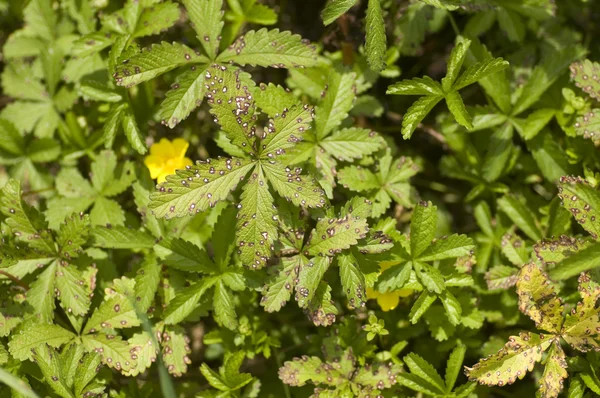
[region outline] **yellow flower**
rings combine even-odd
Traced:
[[[191,160],[185,156],[189,143],[183,139],[179,138],[172,141],[162,138],[158,143],[154,143],[150,149],[150,154],[146,157],[144,162],[151,174],[151,178],[156,179],[158,183],[164,182],[167,175],[174,174],[176,169],[184,169],[185,167],[193,164]]]
[[[381,293],[371,288],[367,288],[366,293],[368,299],[376,299],[378,304],[383,311],[389,311],[395,309],[399,302],[401,297],[408,297],[413,293],[413,289],[401,289],[384,293]],[[380,273],[384,271],[392,265],[391,263],[380,262],[381,269]]]

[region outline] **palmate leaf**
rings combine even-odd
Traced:
[[[180,43],[171,43],[164,42],[160,44],[155,44],[147,49],[137,53],[128,58],[122,59],[115,69],[114,77],[116,82],[119,86],[130,87],[154,78],[173,69],[181,66],[208,62],[208,59],[192,49]]]
[[[309,259],[302,257],[298,277],[295,296],[299,306],[303,308],[306,308],[314,297],[325,273],[331,264],[331,259],[326,256]]]
[[[152,248],[156,242],[153,237],[144,231],[118,226],[114,226],[112,227],[96,227],[92,229],[91,234],[93,238],[93,242],[95,246],[99,247],[117,249],[135,249]]]
[[[177,324],[184,320],[196,307],[199,301],[210,288],[217,282],[218,278],[214,277],[206,277],[182,290],[174,299],[170,301],[164,312],[164,320],[165,324]]]
[[[281,86],[270,83],[269,84],[261,83],[254,91],[254,99],[257,106],[264,112],[271,117],[273,117],[281,113],[284,108],[292,108],[293,106],[298,104],[298,100],[290,90]]]
[[[505,69],[509,66],[509,63],[501,58],[491,58],[468,67],[453,85],[453,90],[459,90],[465,87],[489,76],[495,73]]]
[[[271,254],[273,244],[277,239],[278,233],[275,221],[277,213],[273,205],[274,200],[269,191],[268,186],[261,167],[259,166],[253,172],[245,186],[241,198],[237,219],[237,227],[236,240],[241,261],[246,266],[252,268],[263,268]]]
[[[433,261],[451,258],[456,258],[468,255],[472,253],[472,251],[475,247],[471,238],[470,238],[465,235],[459,235],[455,234],[448,237],[444,237],[434,240],[430,246],[417,257],[421,261]]]
[[[405,95],[430,95],[435,96],[440,95],[441,97],[444,93],[440,84],[440,83],[432,79],[427,75],[422,78],[417,77],[412,79],[406,79],[391,85],[387,88],[386,94]]]
[[[551,240],[544,239],[536,243],[533,247],[536,257],[546,265],[554,265],[590,246],[593,245],[593,241],[570,237],[563,235],[559,239]]]
[[[40,369],[45,380],[50,386],[55,393],[64,398],[74,398],[74,395],[71,393],[66,376],[62,371],[60,361],[61,359],[55,351],[50,347],[46,345],[42,345],[34,350],[34,360]]]
[[[323,191],[310,175],[301,175],[302,168],[293,168],[285,167],[280,163],[262,163],[262,169],[266,177],[273,188],[279,195],[297,206],[312,208],[319,208],[324,206],[326,202]]]
[[[509,260],[514,266],[520,267],[524,264],[528,262],[529,256],[527,251],[527,247],[525,243],[519,236],[515,234],[508,234],[503,235],[501,243],[501,251]]]
[[[177,170],[175,175],[167,176],[167,181],[159,186],[158,191],[151,194],[149,207],[157,218],[166,218],[181,217],[187,215],[192,215],[212,207],[218,202],[225,199],[229,194],[254,166],[249,160],[220,158],[215,160],[197,161],[195,165],[183,170]]]
[[[77,257],[82,251],[82,246],[87,242],[90,229],[90,225],[89,216],[82,214],[77,215],[73,215],[62,224],[56,239],[61,255],[68,259]]]
[[[323,281],[321,281],[318,286],[314,295],[304,312],[313,323],[316,326],[330,326],[335,322],[338,311],[332,299],[331,293],[332,289],[330,285]]]
[[[531,318],[539,329],[558,334],[562,325],[564,308],[561,299],[557,297],[553,287],[547,277],[536,264],[530,263],[522,267],[517,282],[517,293],[519,297],[519,307],[520,311]]]
[[[22,331],[13,337],[9,344],[9,350],[12,356],[18,360],[23,361],[27,359],[31,360],[33,356],[32,350],[44,345],[48,345],[55,348],[68,343],[76,336],[73,333],[59,326],[52,324],[39,324],[34,327]]]
[[[245,35],[238,38],[228,49],[224,51],[217,57],[217,61],[221,63],[227,63],[231,61],[241,65],[248,65],[279,68],[308,67],[315,65],[317,60],[315,51],[315,47],[306,40],[301,39],[300,35],[294,35],[290,32],[286,31],[280,32],[278,29],[268,30],[264,28],[257,31],[249,31]]]
[[[407,111],[402,120],[402,135],[404,139],[409,139],[420,123],[435,106],[444,96],[428,96],[422,97],[415,101]]]
[[[435,234],[437,226],[437,207],[430,202],[421,202],[416,206],[415,206],[411,220],[410,243],[412,257],[417,258],[430,246]]]
[[[197,37],[209,58],[214,59],[217,53],[221,37],[220,37],[223,26],[223,0],[182,0],[187,12],[193,28],[197,32]]]
[[[218,281],[215,286],[213,297],[213,307],[215,320],[220,324],[231,330],[235,330],[238,326],[237,315],[236,315],[234,299],[232,292],[227,287],[223,281]]]
[[[444,393],[446,390],[446,385],[433,366],[420,356],[414,353],[410,353],[402,359],[410,371],[412,375],[416,376],[420,378],[436,388],[439,393]]]
[[[91,303],[90,296],[91,292],[86,288],[86,284],[84,278],[84,274],[74,265],[61,261],[56,268],[55,292],[59,299],[61,305],[68,313],[72,313],[76,315],[85,315],[88,311]],[[93,274],[95,278],[95,270]]]
[[[347,73],[341,74],[331,70],[327,80],[327,87],[323,99],[316,108],[315,115],[315,124],[316,128],[315,133],[317,139],[323,139],[345,119],[353,105],[356,98],[356,77],[355,73]]]
[[[140,322],[136,314],[133,297],[128,297],[122,294],[117,293],[104,301],[97,307],[87,322],[83,331],[85,333],[93,333],[105,329],[111,330],[139,326]]]
[[[559,263],[548,272],[553,280],[563,280],[578,275],[578,274],[598,267],[598,256],[600,256],[600,243],[592,243],[566,258]]]
[[[144,8],[137,21],[137,23],[132,32],[132,37],[136,38],[158,34],[165,31],[179,20],[180,16],[180,10],[178,4],[170,1],[165,1],[161,3],[155,4],[151,7]]]
[[[536,241],[541,240],[542,235],[532,212],[516,197],[512,195],[507,195],[497,200],[499,209],[505,213],[527,236]]]
[[[381,5],[380,0],[369,0],[365,22],[366,40],[365,51],[370,68],[374,71],[382,71],[385,67],[384,57],[386,56],[386,40],[385,23],[383,15],[383,11]]]
[[[131,348],[132,352],[134,352],[137,360],[135,366],[131,368],[129,372],[125,374],[129,376],[136,376],[152,366],[152,365],[156,360],[158,351],[158,347],[153,343],[153,337],[146,332],[141,332],[135,334],[127,340]],[[160,331],[156,332],[160,334]]]
[[[585,139],[589,139],[596,142],[600,139],[600,109],[596,108],[582,116],[579,116],[574,126],[576,134],[583,137]]]
[[[466,368],[466,373],[470,380],[474,380],[489,386],[496,385],[501,386],[514,383],[517,379],[521,379],[525,376],[527,372],[533,370],[535,363],[541,361],[543,352],[553,343],[553,339],[548,335],[524,332],[517,336],[511,336],[505,346],[495,354],[491,355],[470,368]]]

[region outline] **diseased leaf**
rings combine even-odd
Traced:
[[[217,62],[226,63],[232,61],[241,65],[248,65],[279,68],[307,67],[316,65],[316,58],[315,51],[308,41],[302,40],[300,36],[291,33],[287,31],[280,32],[278,29],[268,30],[264,28],[257,31],[249,31],[245,35],[240,37],[226,50],[217,57]]]
[[[332,256],[351,246],[356,244],[358,240],[364,238],[369,229],[365,218],[354,215],[352,213],[336,218],[324,218],[319,220],[315,228],[311,233],[305,252],[309,255],[314,256]]]
[[[558,186],[559,190],[558,196],[561,200],[562,206],[570,212],[578,223],[591,235],[594,240],[598,240],[600,235],[600,214],[597,214],[600,207],[600,193],[594,188],[584,179],[580,177],[575,177],[565,176],[560,179]]]
[[[192,26],[197,33],[197,37],[204,49],[210,59],[214,59],[218,50],[221,32],[224,24],[222,19],[223,15],[223,0],[182,0],[188,14]]]
[[[315,113],[315,134],[318,139],[323,139],[345,119],[353,105],[356,97],[356,75],[353,73],[346,73],[342,74],[332,71],[327,78],[328,83],[324,92],[323,99],[316,108]]]
[[[33,358],[33,350],[37,349],[46,345],[57,348],[69,342],[76,337],[73,333],[59,326],[51,324],[39,324],[32,328],[21,331],[19,334],[15,335],[9,343],[9,350],[11,355],[18,360],[22,361]]]

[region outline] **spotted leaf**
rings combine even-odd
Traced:
[[[104,364],[111,368],[127,373],[136,367],[137,356],[127,341],[123,341],[121,337],[117,335],[97,334],[85,335],[80,338],[87,351],[92,351],[100,355]]]
[[[27,359],[32,359],[33,355],[33,350],[46,345],[57,348],[69,342],[76,337],[73,333],[59,326],[52,324],[40,324],[22,331],[18,334],[14,335],[9,343],[9,350],[12,356],[16,359],[23,361]]]
[[[586,273],[582,273],[579,278],[579,289],[582,299],[571,311],[566,317],[563,325],[562,334],[563,339],[576,349],[584,352],[592,350],[600,351],[600,308],[596,306],[599,298],[600,300],[600,286],[591,279],[590,275]]]
[[[279,163],[271,164],[265,162],[262,166],[266,177],[271,185],[277,193],[287,200],[298,206],[313,208],[318,207],[323,207],[326,203],[323,190],[318,185],[310,175],[302,175],[302,168],[295,168],[285,167]]]
[[[244,265],[253,268],[260,268],[264,266],[271,254],[273,244],[278,235],[275,222],[277,213],[273,205],[274,201],[261,168],[257,167],[253,172],[244,188],[238,208],[236,241],[238,246],[238,252]]]
[[[201,104],[204,98],[205,92],[205,80],[206,68],[194,65],[178,76],[175,83],[171,85],[171,89],[165,93],[165,97],[160,107],[160,113],[161,123],[173,128],[179,123],[187,118],[191,112]]]
[[[116,64],[114,78],[118,86],[130,87],[152,79],[171,70],[181,66],[208,62],[208,59],[196,51],[182,44],[176,42],[172,44],[166,42],[162,42],[136,53],[132,57],[121,59],[119,64]]]
[[[576,134],[586,139],[590,139],[595,143],[599,142],[600,138],[600,109],[596,108],[577,118],[575,125],[574,125]]]
[[[193,28],[196,32],[198,40],[200,41],[210,59],[214,59],[217,52],[221,38],[221,33],[223,26],[223,0],[182,0]]]
[[[366,218],[350,213],[336,218],[323,218],[318,221],[315,228],[311,233],[305,252],[309,255],[314,256],[332,256],[358,243],[359,239],[365,238],[369,230]]]
[[[106,329],[118,329],[139,326],[140,322],[136,315],[136,311],[133,304],[133,297],[128,297],[122,294],[117,293],[103,302],[97,307],[85,326],[83,333],[92,333]]]
[[[323,281],[321,281],[318,286],[312,299],[305,310],[305,313],[315,326],[330,326],[335,322],[338,311],[332,299],[331,293],[332,287]]]
[[[490,386],[495,385],[501,386],[514,383],[517,379],[521,379],[525,376],[527,372],[532,371],[536,363],[541,361],[543,352],[554,342],[548,335],[538,335],[527,332],[523,332],[518,336],[511,336],[505,346],[495,354],[483,359],[472,367],[466,369],[466,373],[470,380],[475,380],[482,384]]]
[[[559,333],[562,324],[564,308],[562,303],[562,299],[557,296],[552,285],[551,285],[547,275],[543,273],[539,266],[534,263],[530,263],[523,266],[519,274],[517,285],[517,293],[519,297],[519,307],[520,311],[530,317],[536,324],[537,328],[553,333]]]
[[[315,66],[317,59],[315,49],[307,40],[303,40],[299,35],[294,35],[290,32],[286,31],[280,32],[278,29],[268,30],[264,28],[257,31],[249,31],[245,35],[240,37],[227,49],[217,57],[217,62],[226,63],[231,61],[241,65],[253,65],[267,67],[283,68],[304,67]]]
[[[191,354],[191,349],[189,345],[190,339],[185,334],[185,329],[178,327],[167,327],[162,334],[162,354],[165,365],[170,374],[179,377],[187,372],[187,366],[192,363],[188,355]]]
[[[519,236],[515,234],[511,234],[507,233],[502,237],[501,246],[501,251],[512,264],[519,267],[528,262],[529,256],[527,251],[527,247],[525,243]]]
[[[261,300],[261,304],[267,312],[277,312],[289,301],[296,284],[299,272],[302,265],[302,256],[295,256],[293,257],[285,257],[281,258],[281,267],[263,289],[263,296]]]
[[[594,188],[584,179],[580,177],[565,176],[560,179],[558,186],[559,191],[558,196],[561,200],[561,204],[570,212],[578,223],[596,240],[600,240],[600,212],[600,193]]]
[[[78,269],[74,264],[69,264],[62,260],[56,267],[55,290],[61,305],[69,314],[84,315],[88,312],[91,302],[90,296],[92,292],[86,284],[85,278],[83,272]]]
[[[127,376],[136,376],[152,366],[152,364],[156,361],[159,349],[153,340],[153,337],[146,332],[135,333],[131,338],[128,339],[128,343],[131,348],[132,356],[133,354],[136,361],[135,366],[131,368],[129,372],[126,373]],[[160,335],[160,331],[156,332]]]
[[[363,307],[366,302],[366,284],[365,277],[356,259],[353,255],[343,253],[337,256],[337,261],[339,269],[340,279],[344,293],[348,299],[348,305],[351,309]]]
[[[256,108],[252,92],[254,91],[255,83],[249,75],[239,69],[218,65],[214,65],[206,70],[204,85],[207,101],[210,106],[210,112],[214,117],[214,121],[220,125],[230,142],[240,148],[246,153],[252,153],[256,151],[255,137],[256,129],[255,123],[257,119]]]
[[[311,259],[309,259],[302,257],[296,289],[296,294],[295,296],[299,306],[304,308],[308,306],[315,295],[322,279],[325,273],[331,264],[331,260],[327,257],[318,257]]]
[[[538,242],[534,245],[534,250],[536,257],[546,265],[554,265],[588,247],[593,243],[593,241],[585,240],[580,238],[576,238],[563,235],[559,239],[549,240],[545,239]]]
[[[305,132],[310,128],[313,117],[313,109],[307,105],[297,105],[290,108],[283,108],[280,114],[274,116],[268,123],[265,129],[260,143],[261,147],[261,155],[271,158],[285,153],[286,149],[293,148],[302,138]]]
[[[591,97],[600,100],[600,64],[586,59],[582,61],[574,63],[570,65],[571,74],[571,78],[575,83],[579,87]]]
[[[545,365],[545,368],[540,381],[539,393],[541,398],[557,398],[563,389],[563,381],[568,377],[566,356],[558,341],[554,341],[548,353]]]
[[[218,202],[227,198],[230,192],[234,190],[238,184],[254,166],[250,161],[241,159],[230,159],[220,158],[215,160],[198,161],[195,166],[190,166],[183,170],[177,170],[175,175],[167,176],[167,181],[159,186],[158,191],[151,194],[149,207],[158,218],[166,217],[170,218],[196,214],[213,206]]]

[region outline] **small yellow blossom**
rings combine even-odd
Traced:
[[[413,293],[413,289],[401,289],[384,293],[381,293],[371,288],[367,288],[366,293],[368,299],[376,299],[378,304],[383,311],[389,311],[395,309],[399,302],[401,297],[408,297]],[[391,263],[380,262],[381,269],[380,273],[384,271],[392,265]]]
[[[167,175],[174,174],[176,169],[182,169],[193,164],[191,160],[184,156],[190,144],[186,140],[179,138],[172,141],[162,138],[158,143],[154,143],[150,149],[150,154],[146,157],[144,162],[151,174],[151,178],[156,179],[158,183],[164,182]]]

